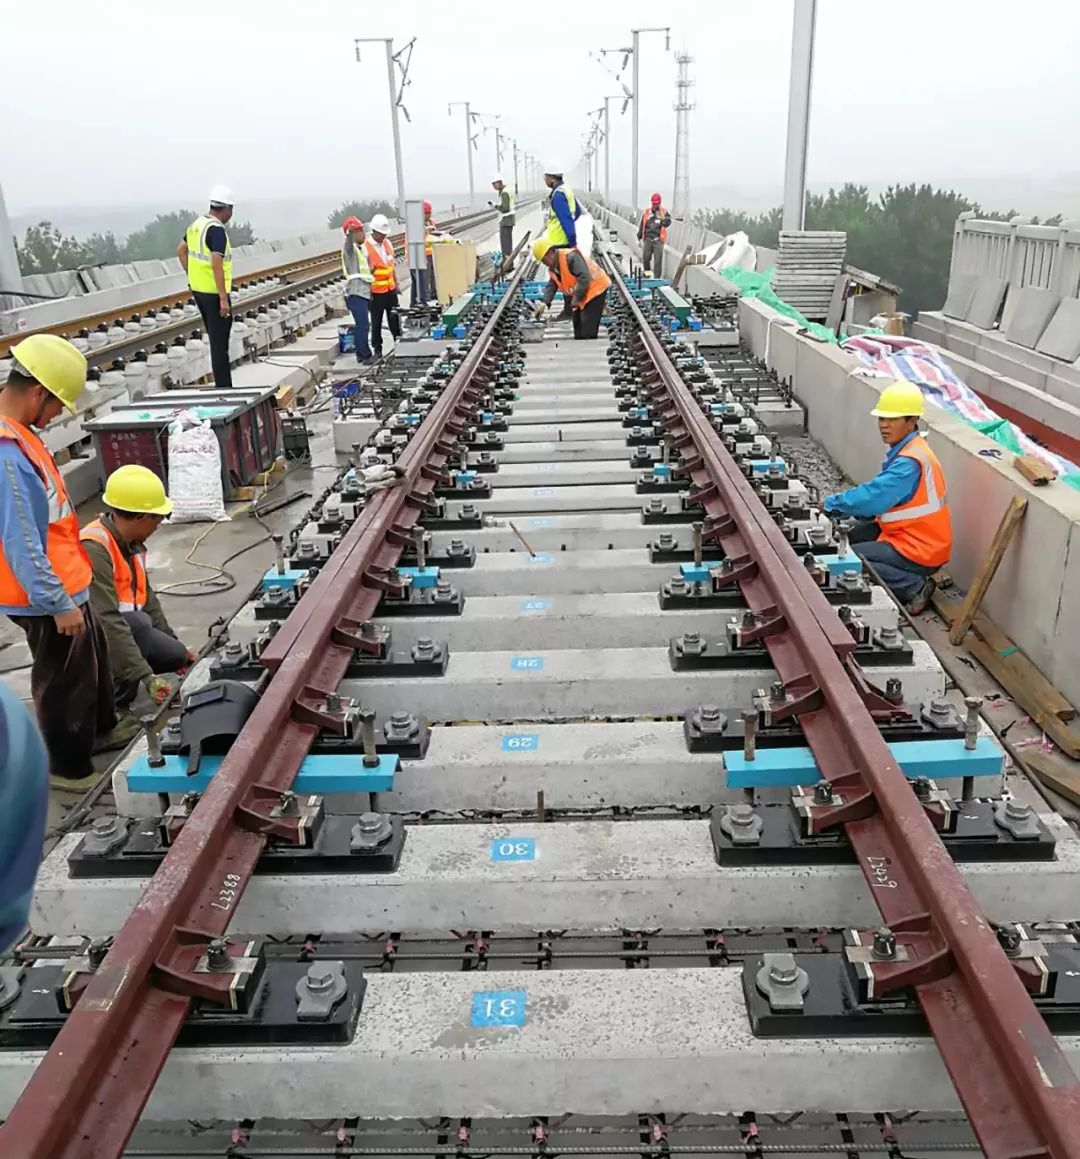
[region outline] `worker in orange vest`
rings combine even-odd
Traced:
[[[883,390],[871,414],[878,419],[879,432],[888,449],[881,472],[874,479],[848,490],[825,497],[822,509],[831,516],[851,516],[859,520],[848,537],[854,552],[868,562],[913,615],[924,611],[934,591],[933,574],[947,562],[951,554],[952,534],[945,479],[939,461],[917,427],[924,410],[923,392],[913,383],[899,380]]]
[[[87,358],[66,340],[51,334],[34,334],[10,349],[14,364],[0,395],[0,610],[25,632],[32,657],[31,692],[48,753],[53,787],[83,791],[95,782],[92,753],[125,745],[139,731],[136,720],[117,725],[106,638],[88,600],[93,570],[79,537],[78,520],[59,467],[37,433],[67,410],[74,415],[76,402],[86,386]]]
[[[642,264],[647,275],[651,263],[653,270],[653,276],[657,278],[662,277],[664,250],[671,221],[670,213],[662,204],[661,195],[657,192],[652,195],[650,207],[643,212],[640,222],[637,236],[642,246]]]
[[[610,279],[597,263],[576,249],[553,246],[549,237],[545,234],[533,244],[533,255],[550,269],[550,279],[535,312],[537,319],[543,317],[557,293],[561,291],[571,302],[574,339],[597,339]]]
[[[372,217],[370,224],[371,237],[364,243],[370,271],[373,276],[370,313],[371,327],[370,343],[376,359],[382,358],[382,323],[385,316],[395,343],[400,337],[400,331],[398,289],[395,264],[396,258],[394,247],[389,235],[390,224],[385,215],[377,214]]]
[[[103,499],[107,511],[82,529],[80,537],[92,564],[91,604],[108,638],[111,671],[118,708],[129,708],[142,685],[153,702],[163,705],[178,684],[166,675],[184,672],[197,658],[175,636],[148,578],[145,564],[146,542],[173,509],[160,477],[144,466],[129,463],[112,472],[106,482]]]

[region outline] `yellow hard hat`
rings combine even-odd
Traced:
[[[876,407],[872,409],[871,414],[876,417],[895,418],[923,416],[924,410],[924,399],[921,389],[913,383],[905,381],[896,381],[882,391]]]
[[[138,514],[169,515],[174,507],[160,478],[151,470],[141,465],[127,464],[113,471],[107,479],[103,497],[105,504],[115,510]]]
[[[11,354],[20,368],[62,402],[69,412],[75,414],[75,403],[85,388],[87,375],[87,360],[83,353],[68,341],[54,334],[33,334],[11,347]]]
[[[549,238],[545,236],[541,236],[532,244],[532,252],[535,258],[542,261],[546,254],[551,249],[553,244]]]

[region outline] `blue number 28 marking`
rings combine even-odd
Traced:
[[[516,671],[539,671],[543,670],[544,664],[544,658],[540,656],[515,656],[511,658],[511,670]]]

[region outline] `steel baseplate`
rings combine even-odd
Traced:
[[[256,865],[255,874],[306,873],[384,874],[394,872],[399,865],[407,833],[402,818],[386,814],[332,814],[324,817],[308,848],[275,841],[269,842]],[[120,826],[111,840],[104,842],[94,830],[85,835],[67,860],[71,878],[145,877],[153,874],[164,857],[175,834],[171,829],[172,815],[167,814],[156,821],[148,818],[110,818]]]
[[[848,931],[842,950],[822,945],[818,953],[757,953],[744,959],[742,983],[752,1034],[764,1038],[855,1038],[927,1036],[930,1028],[910,986],[879,992],[874,984],[887,968],[911,959],[903,935],[884,928],[874,932]],[[1073,928],[1062,923],[998,926],[998,938],[1051,1032],[1070,1036],[1080,1031],[1080,946]]]
[[[195,1001],[177,1040],[177,1047],[211,1046],[336,1045],[350,1042],[355,1034],[367,985],[362,963],[355,961],[320,961],[311,963],[266,957],[259,941],[242,944],[242,939],[231,935],[228,940],[235,964],[244,963],[234,992],[239,1009],[227,1009],[203,1000]],[[78,979],[77,963],[87,964],[83,957],[65,964],[24,966],[18,970],[18,995],[0,1014],[0,1050],[31,1050],[48,1048],[69,1014],[64,1008],[73,980]]]
[[[710,821],[710,833],[717,862],[725,867],[800,866],[855,864],[855,854],[842,828],[808,835],[794,804],[775,803],[752,806],[748,804],[716,807]],[[1055,856],[1056,840],[1034,813],[1029,819],[1030,825],[1020,837],[999,822],[1001,802],[992,800],[950,801],[944,827],[938,834],[954,862],[963,863],[1051,861]]]

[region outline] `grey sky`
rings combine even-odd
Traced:
[[[469,98],[480,111],[503,114],[503,126],[533,153],[578,158],[588,110],[616,85],[587,52],[628,43],[630,26],[672,23],[672,48],[688,47],[695,56],[696,108],[691,121],[691,185],[781,190],[792,0],[685,0],[669,5],[629,0],[562,5],[397,0],[379,5],[338,0],[225,0],[208,7],[144,0],[42,0],[32,3],[0,3],[0,44],[4,44],[5,129],[0,174],[10,210],[66,203],[196,202],[215,180],[232,184],[242,212],[244,197],[390,193],[394,187],[385,72],[380,47],[370,46],[359,66],[352,55],[354,35],[418,36],[407,102],[413,123],[404,125],[406,182],[411,194],[467,188],[461,109],[447,116],[446,101]],[[1080,100],[1080,5],[1070,0],[973,0],[820,0],[809,172],[811,181],[957,180],[1004,174],[1080,174],[1080,145],[1075,122]],[[659,36],[646,36],[642,60],[642,189],[670,193],[674,146],[674,61]],[[630,115],[614,121],[612,184],[628,185]],[[494,166],[494,135],[487,134],[476,156],[477,186],[485,191]]]

